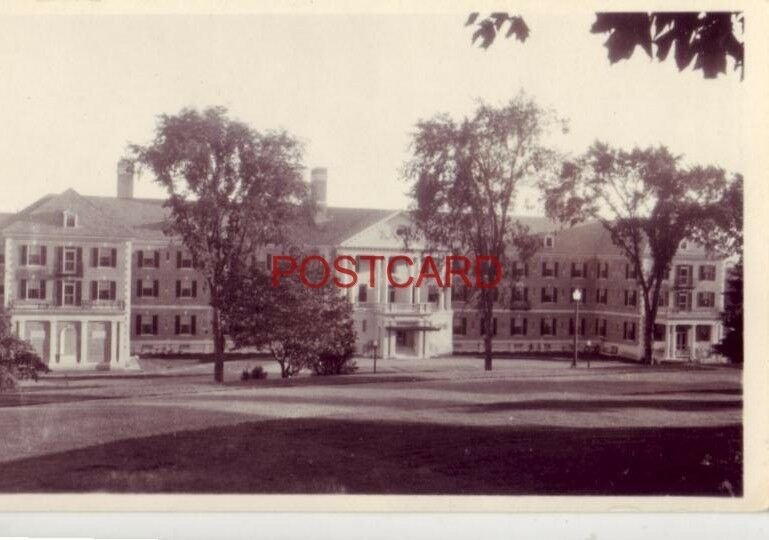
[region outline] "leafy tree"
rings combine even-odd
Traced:
[[[17,337],[12,331],[10,316],[4,308],[0,305],[0,391],[11,389],[15,387],[18,379],[28,379],[37,380],[39,373],[46,373],[50,370],[34,350],[30,343]]]
[[[331,285],[315,288],[303,284],[296,275],[282,277],[277,286],[272,286],[270,277],[261,268],[252,268],[241,276],[241,285],[231,291],[226,314],[231,323],[232,336],[237,346],[249,346],[268,350],[280,366],[282,378],[292,377],[304,369],[311,369],[317,374],[333,374],[348,373],[355,370],[355,365],[351,362],[356,337],[352,317],[352,306],[336,287]],[[307,271],[310,282],[317,283],[317,267],[311,266]]]
[[[527,258],[537,245],[532,239],[528,229],[515,218],[513,213],[519,188],[552,170],[558,156],[542,144],[542,136],[559,122],[552,111],[544,110],[522,93],[500,108],[480,103],[472,116],[456,121],[444,114],[418,123],[411,144],[413,156],[404,166],[404,177],[413,184],[410,192],[413,227],[409,234],[423,238],[431,249],[445,249],[454,254],[497,257],[505,270],[510,247],[518,248]],[[492,324],[495,290],[491,288],[475,289],[474,302],[484,322],[484,365],[486,370],[492,370]],[[490,283],[496,270],[492,265],[480,269],[484,282]]]
[[[736,265],[730,269],[726,287],[725,308],[722,314],[722,321],[726,332],[720,343],[715,348],[716,352],[729,358],[732,363],[743,364],[744,354],[743,315],[743,293],[744,289],[743,276],[743,263],[741,258]]]
[[[693,70],[701,70],[705,78],[716,78],[719,73],[726,73],[727,58],[734,60],[734,66],[744,77],[744,44],[740,37],[744,34],[744,13],[737,12],[598,12],[590,31],[594,33],[609,34],[605,46],[611,64],[631,58],[638,46],[651,58],[655,57],[661,62],[665,61],[674,48],[674,60],[680,72],[694,63]],[[466,25],[475,27],[472,39],[473,43],[478,42],[484,50],[491,46],[500,32],[505,32],[505,38],[513,37],[524,43],[529,36],[530,30],[521,16],[497,11],[481,19],[475,11],[469,15]]]
[[[228,118],[226,108],[216,107],[203,110],[185,109],[176,115],[160,115],[153,142],[146,146],[133,146],[135,159],[153,173],[156,181],[167,190],[168,198],[165,205],[170,211],[166,227],[168,233],[179,237],[191,255],[194,267],[202,274],[207,283],[212,311],[212,326],[214,345],[214,381],[223,382],[226,325],[222,315],[230,289],[239,285],[237,279],[248,257],[264,246],[280,242],[284,236],[287,224],[309,214],[307,189],[302,177],[302,148],[299,142],[285,132],[258,132],[242,122]]]
[[[625,151],[612,148],[603,143],[595,143],[581,158],[564,164],[561,177],[542,181],[540,185],[544,194],[546,212],[549,216],[572,225],[588,219],[597,219],[610,234],[613,242],[625,256],[635,271],[643,299],[644,317],[643,340],[645,362],[652,363],[653,331],[662,283],[681,242],[686,239],[698,239],[705,241],[713,237],[712,227],[726,220],[716,216],[733,211],[728,202],[733,183],[740,181],[740,176],[730,180],[723,170],[715,167],[681,167],[680,157],[674,156],[664,147]]]

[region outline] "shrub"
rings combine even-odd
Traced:
[[[243,370],[241,374],[241,381],[245,381],[249,380],[250,376],[250,372],[247,370]]]
[[[252,370],[250,374],[251,378],[254,379],[266,379],[268,375],[267,373],[261,365],[256,365]]]
[[[18,380],[28,379],[37,380],[39,373],[46,373],[50,370],[35,351],[30,343],[15,336],[11,331],[10,315],[0,306],[0,391],[14,388]]]
[[[349,374],[357,371],[358,367],[352,356],[353,352],[349,350],[342,354],[328,353],[319,355],[318,359],[313,365],[313,370],[315,375],[332,375]]]

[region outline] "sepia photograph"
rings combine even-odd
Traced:
[[[746,443],[748,433],[765,434],[766,410],[750,416],[745,385],[767,392],[765,351],[748,346],[766,341],[766,285],[760,282],[767,263],[764,233],[744,224],[769,210],[755,150],[767,134],[752,132],[750,105],[766,66],[765,51],[750,51],[746,31],[767,21],[765,4],[667,11],[563,3],[447,6],[375,3],[352,11],[331,4],[243,3],[240,11],[132,9],[126,4],[52,3],[39,10],[0,13],[0,353],[0,504],[20,507],[19,496],[43,496],[40,509],[66,495],[128,496],[139,509],[171,508],[173,497],[153,504],[148,496],[327,496],[326,509],[358,496],[398,496],[393,507],[408,508],[411,496],[450,496],[456,501],[558,498],[575,509],[581,497],[680,501],[734,509],[767,501],[765,470],[749,474],[761,456]],[[288,505],[259,498],[262,511]],[[765,100],[751,116],[766,121]],[[744,309],[749,296],[759,314]]]

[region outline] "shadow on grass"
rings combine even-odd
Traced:
[[[728,409],[740,409],[742,405],[742,400],[695,400],[683,399],[665,400],[619,399],[577,400],[539,399],[537,400],[527,400],[485,403],[458,407],[463,411],[471,413],[481,413],[532,410],[545,410],[579,412],[597,412],[609,409],[652,409],[672,411],[697,412],[712,411]]]
[[[742,493],[742,428],[737,425],[693,428],[625,428],[473,427],[436,424],[294,419],[256,422],[128,440],[0,464],[0,492],[93,492],[286,493],[431,494],[653,495],[734,496]]]

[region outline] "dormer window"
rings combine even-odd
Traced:
[[[73,228],[77,227],[77,215],[66,210],[63,214],[63,226],[66,228]]]

